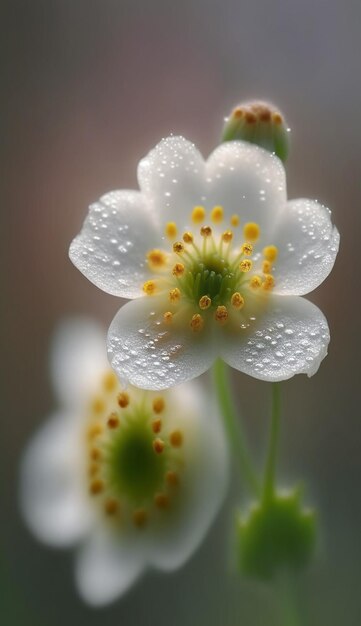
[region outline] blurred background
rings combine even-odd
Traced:
[[[332,275],[310,298],[327,314],[332,336],[329,355],[313,379],[300,376],[283,384],[283,417],[279,481],[288,486],[302,478],[306,483],[305,502],[319,507],[320,543],[314,565],[299,579],[299,592],[311,626],[358,626],[361,622],[360,584],[361,580],[361,426],[359,414],[360,270],[356,249],[360,236],[360,206],[361,85],[359,80],[361,3],[357,0],[272,0],[187,0],[177,3],[162,0],[34,0],[1,2],[2,123],[3,235],[3,381],[1,456],[1,538],[0,593],[4,626],[38,626],[134,624],[232,626],[280,626],[277,604],[269,587],[238,578],[230,556],[230,533],[233,507],[245,498],[235,479],[225,506],[203,545],[183,569],[171,575],[149,574],[121,602],[100,611],[91,611],[77,598],[72,581],[72,552],[50,550],[37,543],[22,524],[17,501],[19,461],[25,444],[56,403],[48,372],[49,339],[61,318],[75,314],[91,314],[108,326],[120,301],[97,290],[72,266],[67,255],[69,243],[80,228],[89,203],[110,189],[136,186],[136,162],[165,135],[178,132],[193,140],[206,156],[218,142],[224,116],[237,101],[255,97],[269,99],[282,109],[292,130],[291,155],[287,164],[289,197],[309,196],[329,205],[341,234],[341,249]],[[239,402],[253,447],[260,460],[265,446],[270,386],[236,373]]]

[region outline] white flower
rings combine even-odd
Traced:
[[[318,308],[300,296],[312,291],[327,277],[334,263],[340,241],[337,230],[331,223],[329,210],[313,200],[300,199],[287,202],[285,172],[279,159],[259,147],[239,141],[228,142],[218,147],[205,162],[193,144],[180,137],[166,138],[140,162],[138,170],[139,191],[111,191],[90,207],[83,229],[70,246],[70,256],[75,265],[94,283],[106,292],[125,298],[136,299],[121,308],[110,326],[108,337],[109,359],[119,376],[142,388],[163,389],[190,379],[207,370],[218,355],[237,370],[267,381],[279,381],[300,373],[314,374],[328,351],[329,333],[327,322]]]
[[[167,571],[180,567],[191,555],[203,538],[220,506],[225,492],[228,466],[224,437],[218,416],[198,385],[190,383],[161,394],[132,388],[122,391],[106,360],[104,335],[96,325],[85,321],[77,321],[64,326],[56,336],[53,354],[53,377],[61,405],[35,436],[26,450],[21,469],[20,501],[24,516],[30,528],[39,539],[53,546],[68,546],[79,543],[76,559],[75,576],[80,595],[90,604],[101,605],[110,602],[127,590],[149,565]]]

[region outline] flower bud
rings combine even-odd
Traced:
[[[242,573],[249,576],[262,579],[270,579],[282,568],[289,568],[296,569],[307,565],[313,552],[315,541],[315,515],[313,511],[301,509],[300,500],[300,490],[296,489],[290,493],[274,495],[269,501],[258,503],[252,508],[247,519],[238,521],[237,534],[239,567]]]
[[[266,102],[258,101],[252,101],[237,105],[226,119],[223,131],[222,141],[243,140],[257,145],[277,155],[282,161],[286,160],[289,149],[289,129],[282,114],[272,105]]]

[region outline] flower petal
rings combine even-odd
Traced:
[[[316,288],[329,274],[334,264],[339,245],[339,234],[336,228],[332,224],[329,210],[316,201],[305,199],[298,199],[287,203],[274,236],[270,242],[278,247],[278,254],[275,274],[276,280],[275,293],[286,295],[304,295]]]
[[[77,554],[75,572],[77,586],[80,594],[87,603],[93,606],[101,606],[112,602],[118,597],[125,593],[140,575],[144,566],[139,553],[133,551],[133,545],[128,546],[125,542],[118,542],[116,536],[111,536],[102,532],[98,532],[91,535]]]
[[[121,379],[141,388],[157,390],[165,389],[189,380],[201,374],[209,368],[215,357],[215,347],[210,334],[206,332],[194,333],[186,326],[178,328],[176,324],[165,325],[163,321],[163,315],[169,305],[163,296],[147,296],[128,303],[121,308],[113,320],[108,332],[108,354],[111,364]]]
[[[109,367],[106,354],[105,337],[105,332],[102,327],[92,320],[82,317],[70,319],[62,323],[55,333],[51,354],[51,367],[53,384],[63,405],[74,408],[83,403],[99,384],[102,375]]]
[[[262,240],[267,240],[267,236],[287,199],[285,171],[281,161],[269,152],[257,146],[241,141],[232,141],[223,144],[216,148],[209,158],[206,165],[207,179],[207,202],[213,205],[222,205],[227,218],[234,214],[240,215],[241,225],[248,222],[257,222],[260,227]]]
[[[77,421],[71,415],[57,414],[47,421],[29,443],[22,461],[20,477],[20,503],[26,522],[36,537],[46,543],[57,546],[68,546],[77,541],[87,530],[92,520],[92,512],[84,495],[85,491],[80,479],[81,473],[79,469],[79,441],[77,427]]]
[[[315,305],[303,298],[297,297],[285,297],[271,296],[269,305],[264,314],[249,330],[247,335],[240,332],[238,337],[225,329],[224,340],[221,350],[222,358],[231,366],[258,379],[269,381],[280,381],[290,378],[296,374],[304,373],[310,376],[316,373],[322,360],[326,355],[330,337],[327,322],[321,311]]]
[[[216,405],[211,395],[201,391],[199,383],[195,381],[169,390],[175,413],[178,414],[189,447],[184,447],[187,454],[185,461],[185,469],[182,479],[183,498],[177,515],[168,526],[163,525],[151,544],[150,564],[165,570],[173,570],[184,564],[201,543],[216,515],[224,498],[228,481],[228,452],[220,417],[215,409]]]
[[[71,243],[69,254],[72,261],[85,276],[98,287],[113,295],[126,298],[133,298],[141,294],[141,286],[149,274],[145,260],[146,252],[158,243],[160,238],[142,195],[135,191],[122,190],[107,193],[100,200],[89,207],[89,213],[78,236]]]
[[[175,221],[182,229],[186,225],[193,207],[203,203],[205,175],[205,164],[202,156],[193,144],[182,137],[171,137],[164,139],[140,161],[138,168],[138,179],[141,191],[147,196],[155,213],[160,215],[162,225],[169,221]]]

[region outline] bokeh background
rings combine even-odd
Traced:
[[[5,155],[2,168],[2,273],[4,390],[1,405],[1,567],[0,595],[3,626],[45,626],[113,624],[140,625],[281,626],[276,602],[269,587],[240,579],[232,566],[229,540],[233,507],[245,497],[234,479],[225,507],[201,548],[181,571],[171,575],[149,574],[121,602],[100,611],[90,611],[77,597],[72,584],[72,553],[52,551],[35,542],[21,522],[17,500],[19,460],[25,444],[55,404],[48,373],[48,348],[52,332],[63,315],[91,314],[108,325],[120,302],[96,289],[68,262],[67,245],[80,228],[88,204],[109,189],[136,186],[136,163],[160,138],[173,131],[192,139],[207,156],[218,141],[223,118],[238,100],[258,97],[272,99],[284,112],[292,129],[292,151],[287,165],[289,197],[315,197],[329,206],[343,239],[334,272],[310,298],[328,315],[332,338],[329,355],[313,379],[300,376],[283,384],[284,410],[279,478],[282,485],[305,480],[305,502],[318,506],[321,537],[316,561],[297,583],[309,626],[358,626],[361,622],[360,584],[361,580],[361,444],[359,364],[360,326],[359,250],[361,201],[360,187],[361,87],[359,78],[361,5],[358,0],[243,0],[185,0],[177,3],[166,0],[27,0],[1,2],[2,147]],[[269,403],[269,386],[236,373],[239,400],[253,447],[261,460],[264,447]]]

